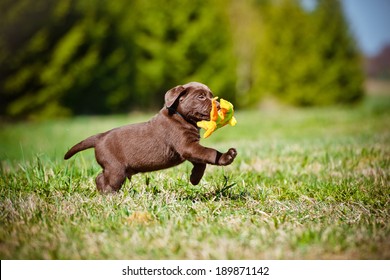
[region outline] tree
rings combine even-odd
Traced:
[[[121,102],[130,100],[129,89],[131,83],[133,66],[122,61],[131,61],[132,53],[131,39],[125,40],[118,36],[116,29],[120,12],[107,6],[105,1],[75,1],[65,0],[36,2],[28,0],[6,2],[2,8],[5,13],[0,46],[2,69],[1,82],[0,86],[2,102],[1,114],[5,114],[12,117],[35,116],[47,117],[73,113],[106,113],[121,108]]]
[[[66,25],[66,19],[64,19],[64,24],[60,26],[53,26],[53,19],[54,15],[50,16],[55,7],[54,2],[42,2],[36,3],[32,1],[25,0],[23,1],[1,1],[0,6],[1,13],[0,34],[0,105],[1,115],[8,115],[12,117],[32,112],[36,107],[40,107],[43,104],[50,104],[50,108],[58,107],[58,100],[52,99],[48,96],[37,96],[35,93],[41,89],[40,72],[49,59],[48,51],[52,48],[52,43],[51,39],[56,40],[63,30]],[[58,28],[57,34],[50,33],[50,25],[52,29]]]
[[[261,93],[253,98],[271,94],[290,104],[303,106],[320,105],[327,105],[337,103],[350,103],[359,100],[363,95],[363,75],[361,67],[360,56],[343,16],[342,10],[337,0],[320,0],[313,11],[304,10],[299,1],[289,0],[274,2],[263,2],[261,6],[264,26],[259,50],[258,65],[258,70],[256,74],[254,87],[260,90]]]
[[[353,103],[361,99],[364,94],[363,85],[364,79],[362,58],[345,20],[339,0],[319,0],[316,9],[312,15],[311,19],[313,22],[318,21],[318,23],[313,25],[317,27],[315,31],[318,35],[315,42],[317,42],[315,51],[318,52],[321,61],[318,65],[317,71],[323,70],[317,80],[318,94],[312,98],[317,101],[312,104],[327,105],[337,103],[345,103],[343,104]]]
[[[177,84],[193,81],[204,82],[218,95],[227,99],[239,107],[254,105],[267,94],[274,95],[286,103],[304,106],[354,102],[361,98],[363,77],[359,54],[345,22],[340,4],[337,0],[318,0],[313,11],[304,10],[299,0],[250,0],[246,1],[202,0],[189,1],[167,0],[118,0],[114,1],[94,0],[84,1],[68,0],[46,1],[20,0],[5,0],[0,2],[0,115],[14,118],[41,117],[76,114],[101,114],[126,112],[134,108],[153,109],[162,105],[164,92]]]
[[[232,40],[229,28],[225,2],[220,0],[214,1],[199,0],[186,2],[178,0],[167,1],[161,0],[159,1],[138,1],[138,10],[137,14],[139,18],[135,23],[137,31],[134,36],[137,47],[136,74],[137,72],[136,89],[148,105],[155,100],[162,101],[162,96],[166,90],[176,85],[192,81],[199,81],[209,85],[214,92],[221,93],[227,98],[234,100],[235,96],[235,59],[231,58]]]
[[[184,3],[178,0],[164,1],[119,0],[115,1],[78,1],[64,0],[41,2],[37,4],[33,0],[3,1],[0,8],[4,11],[3,24],[4,28],[0,36],[0,58],[2,63],[0,85],[2,106],[0,114],[13,117],[38,116],[43,117],[71,113],[82,114],[124,112],[136,107],[149,108],[161,105],[165,91],[178,84],[194,80],[198,80],[207,84],[216,92],[222,92],[225,97],[234,101],[235,93],[235,61],[231,56],[232,41],[228,25],[228,17],[223,0],[210,1],[201,0]]]

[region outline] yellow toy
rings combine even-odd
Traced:
[[[228,124],[235,126],[237,122],[234,116],[234,112],[233,105],[229,102],[221,98],[220,101],[220,110],[217,109],[217,101],[218,97],[214,97],[212,101],[212,109],[210,113],[210,121],[203,121],[197,122],[197,126],[206,130],[202,138],[207,138],[216,130]]]

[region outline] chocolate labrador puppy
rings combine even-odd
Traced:
[[[131,179],[132,175],[142,172],[148,172],[168,168],[180,164],[186,160],[190,161],[193,165],[190,181],[193,185],[198,185],[204,173],[207,164],[220,165],[230,165],[238,154],[233,147],[223,154],[214,149],[201,146],[199,130],[196,123],[202,120],[209,120],[213,95],[209,88],[202,83],[192,82],[187,84],[174,87],[165,94],[165,105],[156,116],[147,122],[128,125],[110,130],[90,137],[73,146],[65,155],[64,159],[68,159],[78,152],[90,148],[95,148],[95,158],[104,170],[96,178],[97,189],[102,193],[118,192],[126,178]]]

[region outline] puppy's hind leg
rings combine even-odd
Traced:
[[[190,182],[194,185],[197,185],[200,181],[203,176],[204,173],[206,168],[206,164],[200,163],[196,163],[192,162],[192,163],[194,166],[192,170],[190,178]]]
[[[103,173],[101,173],[97,176],[96,181],[97,188],[100,193],[103,194],[118,192],[120,189],[126,178],[126,176],[125,172],[117,171],[119,170],[114,170],[104,169]]]

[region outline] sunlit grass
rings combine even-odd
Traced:
[[[167,170],[134,176],[117,195],[101,196],[96,192],[94,178],[100,171],[92,151],[86,151],[67,161],[61,160],[66,149],[89,135],[128,123],[146,120],[152,115],[101,117],[86,117],[37,123],[22,123],[2,125],[0,152],[1,163],[0,180],[0,259],[256,259],[260,258],[283,259],[310,259],[314,258],[337,259],[390,259],[390,186],[389,182],[390,150],[390,101],[387,96],[369,98],[365,103],[353,108],[329,108],[298,110],[290,108],[237,112],[238,126],[222,129],[201,143],[224,151],[230,147],[236,147],[240,155],[230,167],[208,167],[200,186],[191,186],[188,181],[191,165],[186,164]]]

